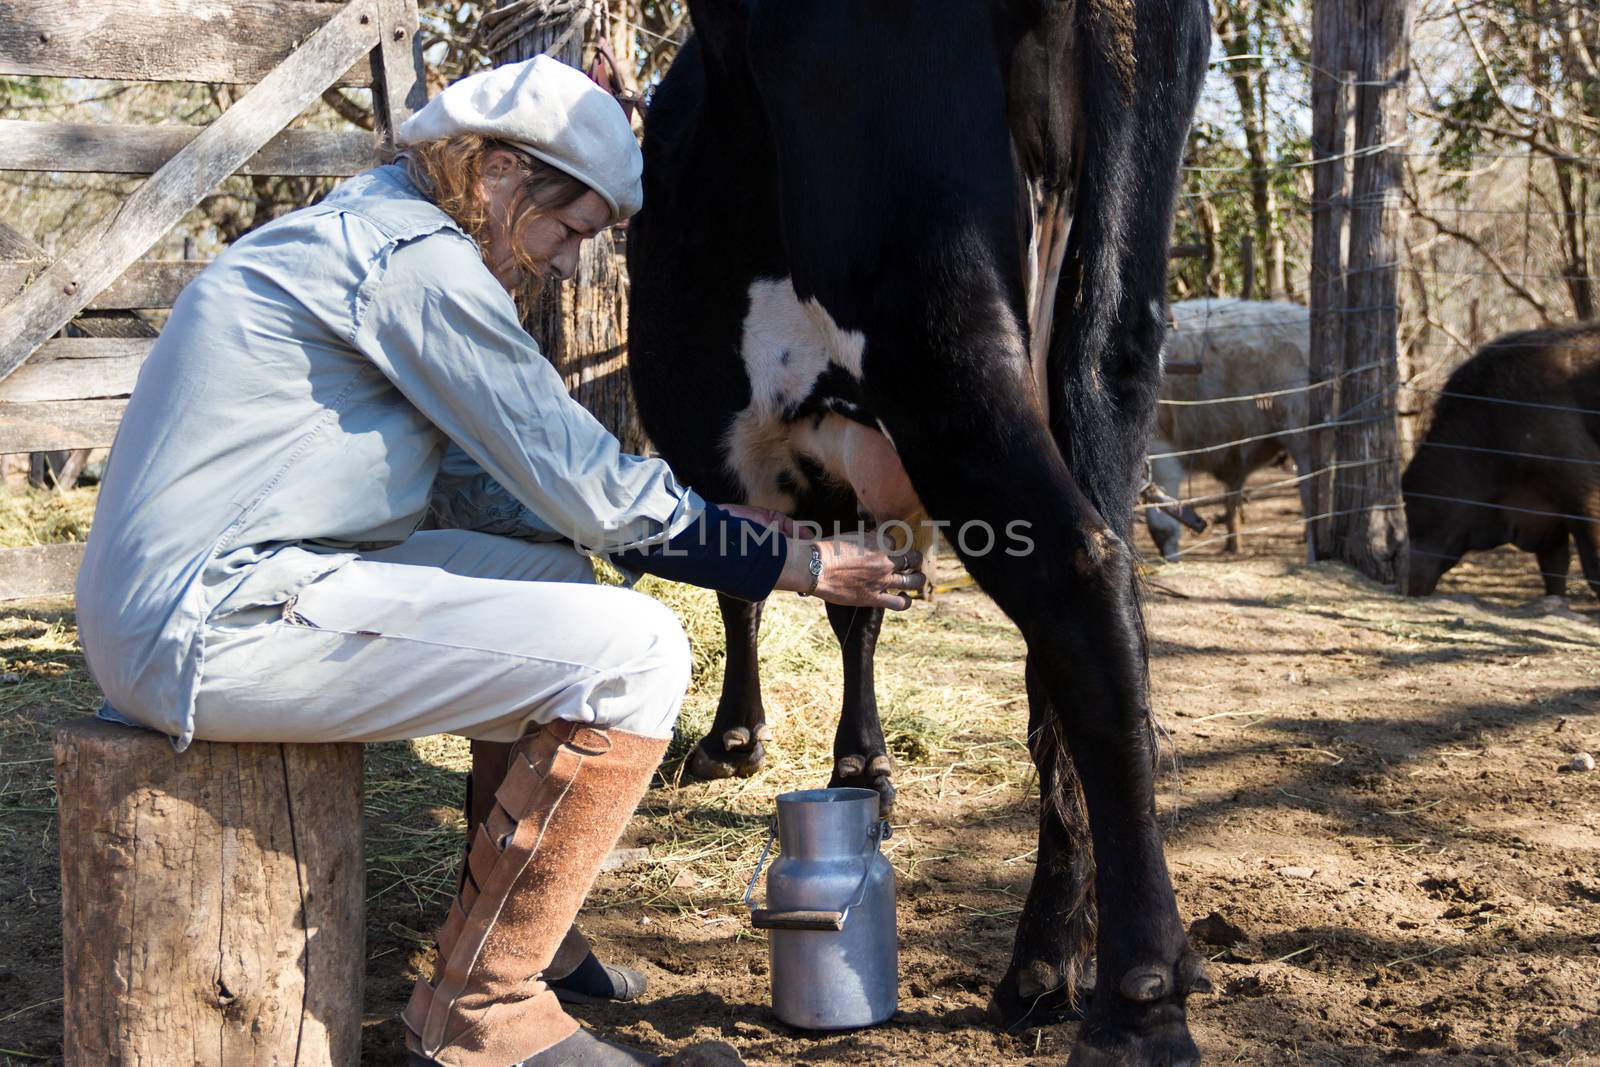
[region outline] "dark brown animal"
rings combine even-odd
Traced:
[[[1429,427],[1402,479],[1411,550],[1400,588],[1409,596],[1431,595],[1441,578],[1466,552],[1488,550],[1509,543],[1536,554],[1548,594],[1565,595],[1573,541],[1589,586],[1600,596],[1600,322],[1510,334],[1489,343],[1451,376],[1438,398]]]

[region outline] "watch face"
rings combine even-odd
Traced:
[[[814,576],[818,576],[822,573],[823,567],[822,560],[819,554],[812,556],[809,566],[809,572]]]

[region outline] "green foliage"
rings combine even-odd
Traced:
[[[49,102],[59,91],[55,84],[44,79],[33,77],[0,77],[0,110],[24,107]]]

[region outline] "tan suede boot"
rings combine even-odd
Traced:
[[[648,990],[648,979],[635,969],[600,960],[575,922],[570,928],[541,977],[562,1003],[586,1004],[634,1001]],[[470,746],[472,764],[467,777],[464,810],[468,831],[463,851],[458,893],[465,885],[468,869],[468,857],[478,826],[494,808],[496,792],[504,779],[516,746],[510,742],[495,742],[473,739]]]
[[[559,721],[534,731],[519,741],[489,817],[476,828],[461,891],[439,933],[440,961],[432,983],[419,981],[403,1014],[409,1050],[446,1067],[502,1067],[523,1062],[572,1038],[578,1027],[541,979],[568,930],[604,858],[624,828],[665,751],[667,741]]]

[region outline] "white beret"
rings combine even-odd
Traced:
[[[642,205],[642,156],[627,117],[616,99],[578,70],[546,55],[474,74],[448,86],[398,128],[396,141],[403,146],[465,133],[476,133],[500,139],[585,183],[608,203],[615,221],[633,215]]]

